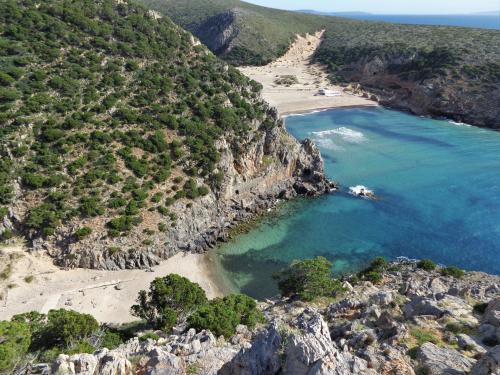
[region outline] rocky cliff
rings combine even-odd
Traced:
[[[443,375],[500,375],[500,278],[479,273],[469,273],[461,279],[443,276],[437,271],[426,271],[417,268],[415,263],[406,261],[392,266],[384,275],[382,282],[376,285],[366,282],[357,284],[343,283],[348,292],[329,303],[312,306],[298,301],[277,300],[260,303],[268,322],[251,332],[244,326],[238,326],[236,335],[226,340],[222,337],[217,338],[208,331],[195,332],[194,330],[143,342],[136,338],[114,350],[102,350],[93,354],[61,355],[52,365],[40,365],[32,367],[32,373],[85,374],[133,374],[274,375],[278,374],[309,375],[331,374],[336,375],[411,375],[420,374]]]
[[[342,76],[345,81],[350,82],[353,91],[359,93],[367,92],[364,94],[385,106],[405,110],[418,115],[437,117],[443,117],[478,126],[500,129],[500,116],[497,105],[500,101],[500,85],[498,81],[488,84],[482,84],[463,75],[448,73],[437,76],[423,77],[417,71],[409,74],[401,74],[398,67],[416,65],[419,59],[418,54],[414,53],[407,55],[383,55],[373,58],[367,57],[346,66],[335,73]]]
[[[224,177],[218,189],[191,202],[181,200],[170,206],[170,212],[177,218],[175,227],[164,232],[159,232],[149,238],[150,243],[144,244],[144,233],[139,229],[132,232],[126,237],[117,239],[101,237],[100,233],[93,234],[81,242],[64,242],[64,233],[52,240],[40,238],[34,241],[34,249],[46,249],[56,259],[56,263],[64,267],[77,267],[113,270],[150,267],[180,251],[188,251],[201,252],[214,247],[218,240],[223,240],[230,229],[239,223],[259,213],[276,205],[279,201],[293,198],[298,195],[307,196],[314,196],[330,192],[335,186],[324,177],[323,162],[318,148],[309,140],[300,143],[287,133],[281,120],[274,118],[279,125],[263,131],[259,122],[254,122],[254,129],[248,133],[247,143],[251,145],[242,155],[235,156],[228,141],[224,137],[217,142],[217,147],[220,151],[221,159],[217,167]],[[157,215],[153,216],[146,212],[147,220],[155,221]],[[68,233],[72,233],[74,228],[68,226]]]

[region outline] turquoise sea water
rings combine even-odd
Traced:
[[[358,270],[376,256],[383,255],[390,259],[400,256],[416,258],[430,258],[440,263],[500,274],[500,133],[445,121],[422,118],[399,112],[380,108],[368,109],[343,109],[286,118],[286,127],[297,139],[312,138],[319,146],[323,155],[327,175],[342,185],[342,192],[315,199],[304,199],[285,204],[253,230],[222,246],[217,253],[217,264],[233,288],[257,297],[270,297],[278,292],[270,275],[295,259],[322,255],[334,262],[334,270],[339,273]],[[364,185],[375,191],[379,199],[374,201],[357,198],[348,194],[348,186]]]

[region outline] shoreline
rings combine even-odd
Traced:
[[[376,102],[373,102],[373,104],[361,104],[351,105],[339,106],[327,107],[323,108],[323,107],[312,109],[306,109],[287,112],[280,113],[280,118],[285,118],[295,116],[307,115],[317,113],[325,112],[333,110],[349,109],[366,108],[385,108]]]
[[[324,66],[311,62],[314,54],[321,43],[323,35],[323,31],[310,35],[303,36],[297,35],[296,40],[291,46],[287,53],[278,59],[264,66],[246,66],[237,68],[246,76],[258,82],[263,86],[262,97],[270,106],[275,107],[281,117],[293,114],[302,114],[316,111],[342,108],[365,107],[375,107],[379,105],[376,101],[350,92],[343,87],[332,84]],[[337,96],[320,95],[320,90],[328,90],[337,93]]]
[[[113,271],[85,269],[80,268],[65,270],[56,266],[47,254],[28,252],[24,246],[17,245],[0,249],[7,259],[13,259],[9,277],[0,282],[3,291],[0,303],[0,320],[10,319],[14,315],[31,311],[46,313],[51,309],[63,308],[91,314],[101,323],[122,324],[140,320],[130,314],[130,307],[134,304],[140,290],[148,289],[150,283],[155,278],[175,273],[199,284],[205,291],[209,299],[223,296],[231,292],[226,284],[219,278],[210,252],[199,254],[180,252],[149,270],[134,269]]]

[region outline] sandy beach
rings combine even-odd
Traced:
[[[153,272],[142,270],[105,271],[82,269],[63,270],[53,265],[52,261],[45,253],[27,253],[22,245],[2,247],[2,266],[6,266],[9,261],[12,265],[9,277],[0,282],[3,297],[0,303],[0,320],[10,319],[15,314],[31,311],[47,312],[51,309],[63,308],[91,314],[102,323],[127,323],[138,319],[130,315],[130,306],[134,304],[139,291],[148,288],[150,283],[154,278],[173,273],[186,277],[199,284],[206,292],[208,297],[212,298],[223,295],[228,290],[223,290],[213,274],[210,265],[209,254],[192,254],[180,253],[153,268]]]
[[[377,102],[349,93],[339,86],[332,85],[329,80],[325,68],[320,65],[311,62],[312,57],[321,42],[323,32],[319,32],[313,35],[299,36],[286,54],[277,60],[265,66],[255,67],[243,67],[239,68],[242,73],[263,85],[263,98],[273,106],[277,108],[280,115],[309,112],[315,110],[334,108],[365,106],[376,106]],[[296,77],[296,83],[289,85],[277,84],[276,80],[287,76]],[[340,92],[340,96],[329,97],[318,95],[319,88]]]

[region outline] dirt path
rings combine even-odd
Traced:
[[[157,266],[150,272],[143,270],[104,271],[80,269],[62,270],[53,265],[52,261],[48,256],[41,253],[27,253],[22,245],[0,248],[2,265],[11,264],[9,275],[0,281],[2,289],[2,302],[0,306],[0,320],[8,319],[15,314],[31,311],[37,311],[45,313],[54,308],[64,308],[92,314],[101,322],[124,323],[137,319],[130,315],[130,306],[134,303],[139,291],[148,288],[149,284],[154,278],[174,273],[184,276],[197,283],[204,288],[209,299],[222,295],[227,291],[216,282],[210,263],[209,255],[180,253]]]
[[[331,84],[325,69],[321,65],[311,63],[311,59],[319,46],[324,32],[322,31],[312,35],[298,36],[296,41],[285,55],[273,62],[265,66],[255,67],[241,67],[239,71],[263,85],[263,98],[277,108],[281,115],[305,112],[323,109],[356,106],[376,106],[375,102],[346,92],[340,87]],[[317,95],[320,88],[340,92],[342,96],[328,97]],[[276,80],[284,77],[294,77],[298,82],[289,86],[277,84]]]

